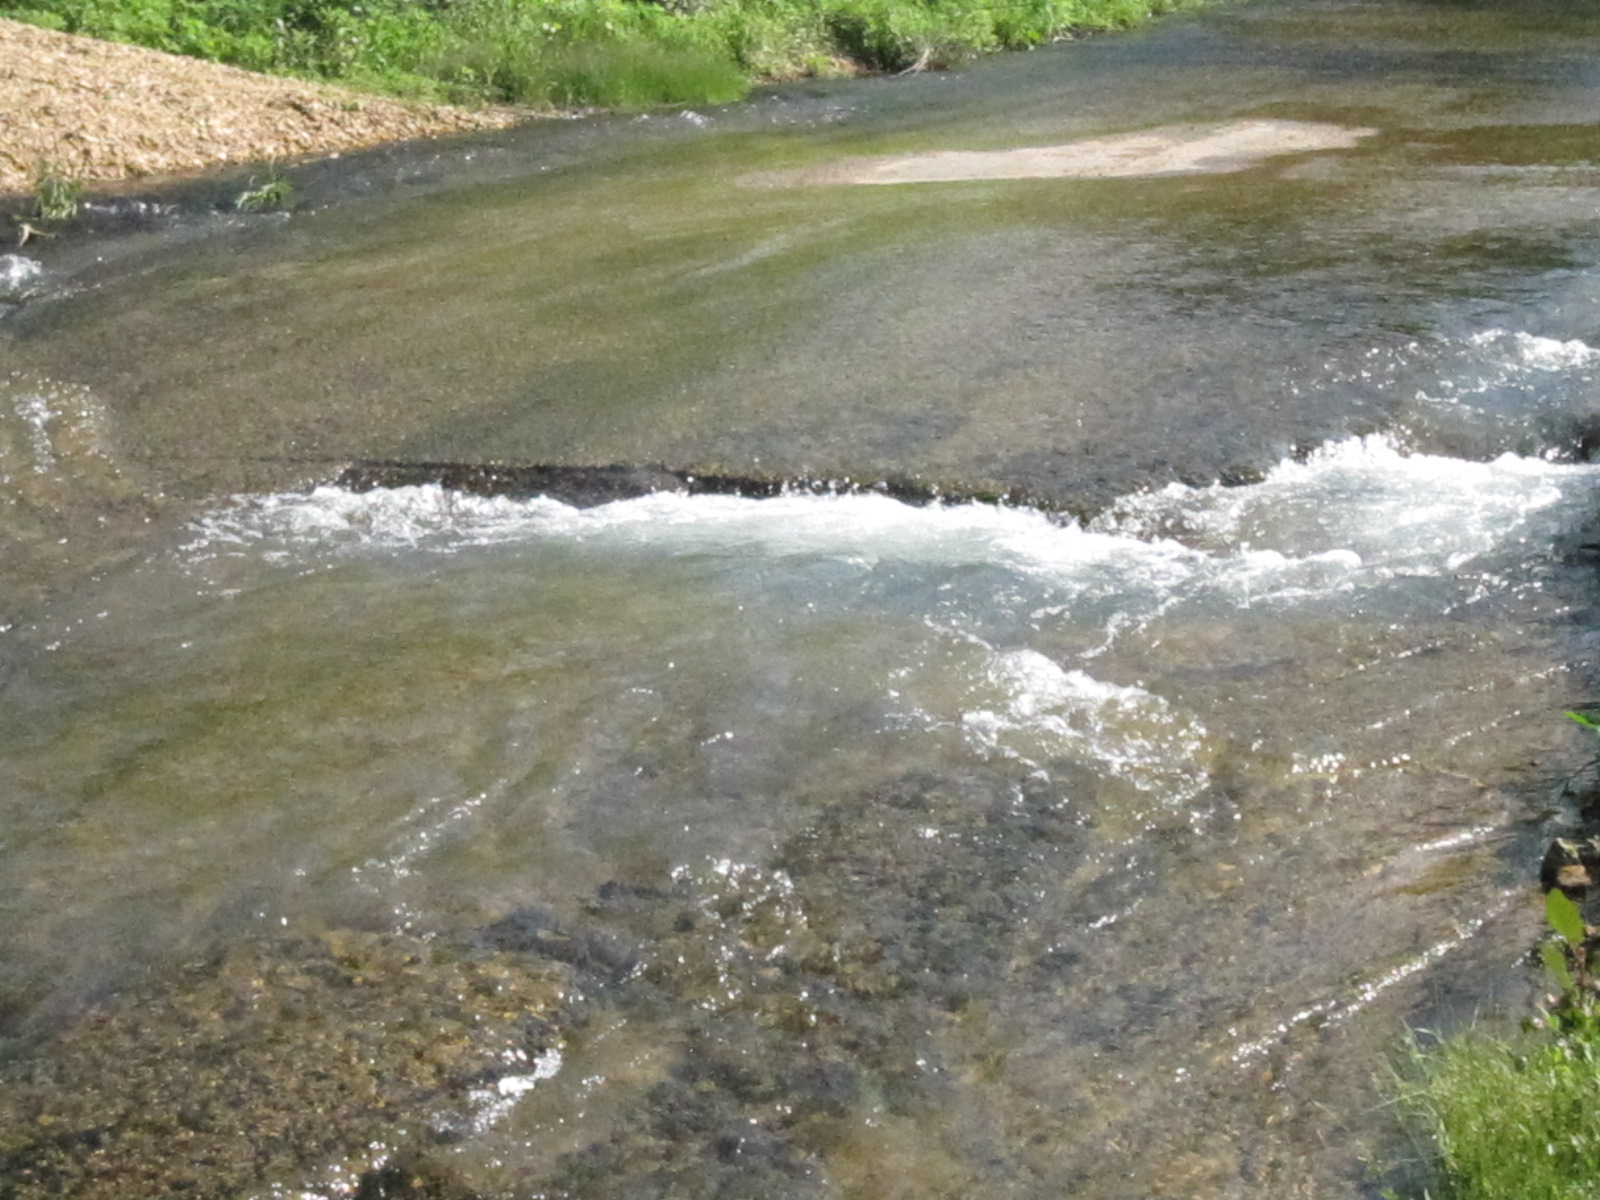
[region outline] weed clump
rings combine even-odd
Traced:
[[[259,181],[252,175],[248,187],[235,198],[234,205],[236,210],[244,213],[279,211],[286,209],[293,199],[295,190],[293,185],[274,163],[263,180]]]
[[[82,182],[70,176],[49,160],[40,163],[35,171],[34,208],[33,218],[43,221],[69,221],[77,215],[83,190]]]

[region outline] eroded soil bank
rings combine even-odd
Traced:
[[[31,193],[42,169],[81,182],[125,181],[190,173],[237,163],[284,161],[341,153],[387,142],[506,127],[529,114],[407,104],[296,80],[278,78],[137,47],[70,35],[0,17],[0,192]]]

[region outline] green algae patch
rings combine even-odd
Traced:
[[[429,1152],[496,1118],[496,1101],[530,1085],[557,1055],[557,1025],[569,984],[567,968],[532,956],[490,951],[448,951],[422,940],[396,935],[335,932],[323,936],[245,942],[86,1013],[37,1054],[0,1071],[0,1191],[10,1200],[107,1200],[160,1195],[221,1196],[324,1188],[342,1194],[379,1186],[397,1171],[428,1182],[429,1195],[452,1195],[444,1169],[428,1165]]]

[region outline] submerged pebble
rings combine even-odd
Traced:
[[[528,955],[451,951],[401,935],[333,931],[320,936],[244,942],[90,1010],[39,1052],[0,1070],[0,1177],[8,1200],[119,1200],[147,1196],[331,1195],[443,1195],[444,1170],[428,1156],[472,1118],[476,1094],[500,1078],[521,1078],[556,1041],[568,980],[566,968]],[[407,1180],[437,1177],[429,1192],[385,1190],[398,1171]]]

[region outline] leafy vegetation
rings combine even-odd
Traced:
[[[1577,905],[1558,889],[1547,893],[1546,917],[1553,936],[1541,948],[1541,956],[1557,991],[1518,1037],[1503,1038],[1478,1029],[1425,1049],[1413,1048],[1413,1068],[1401,1086],[1401,1104],[1430,1137],[1436,1152],[1441,1187],[1430,1200],[1593,1200],[1597,1190],[1596,1164],[1600,1162],[1600,996],[1590,961],[1592,946]]]
[[[259,212],[284,210],[293,199],[295,188],[274,162],[270,167],[265,178],[259,181],[252,175],[247,189],[239,194],[235,200],[235,209],[240,212]]]
[[[63,31],[128,42],[258,70],[330,80],[418,99],[630,108],[736,99],[756,80],[865,70],[896,71],[948,65],[975,53],[1034,46],[1079,30],[1123,27],[1199,0],[0,0],[0,14]]]
[[[1579,818],[1585,823],[1600,824],[1600,753],[1596,753],[1573,775],[1566,780],[1562,789],[1563,797],[1575,805]],[[1592,705],[1579,710],[1565,712],[1566,717],[1596,737],[1600,737],[1600,723],[1595,714],[1600,711]]]
[[[44,221],[69,220],[77,214],[82,192],[82,183],[65,174],[49,161],[39,163],[35,173],[34,206],[33,219]]]

